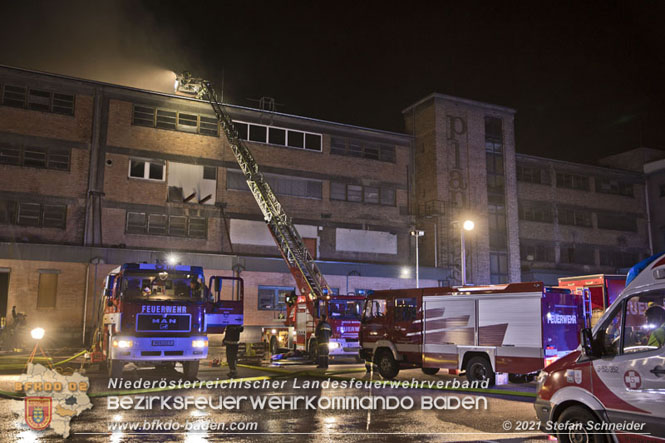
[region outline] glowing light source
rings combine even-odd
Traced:
[[[45,330],[43,328],[39,327],[31,330],[31,334],[32,338],[36,340],[42,340],[45,334]]]
[[[276,334],[277,332],[277,330],[276,329],[272,329],[271,332],[271,334]]]
[[[168,264],[172,266],[177,264],[179,260],[179,257],[175,254],[169,254],[166,258]]]
[[[400,278],[410,278],[411,276],[411,272],[409,267],[402,267],[401,270],[400,274]]]
[[[340,347],[340,344],[337,342],[329,342],[328,345],[329,349],[336,349]]]
[[[209,345],[207,340],[193,340],[192,343],[192,347],[197,348],[203,348]]]
[[[124,348],[130,348],[133,346],[133,342],[130,340],[113,340],[113,347]]]
[[[463,229],[467,231],[470,231],[474,229],[475,227],[475,223],[471,220],[465,220],[463,223]]]

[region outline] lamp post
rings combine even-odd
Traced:
[[[418,245],[419,241],[419,237],[425,236],[424,235],[424,231],[415,229],[410,231],[410,235],[414,237],[415,237],[416,245],[416,262],[415,266],[416,274],[416,287],[419,288],[419,247]]]
[[[462,223],[461,236],[461,271],[462,277],[461,275],[462,286],[466,285],[466,261],[465,238],[465,231],[472,231],[475,226],[474,222],[470,220],[466,220]]]

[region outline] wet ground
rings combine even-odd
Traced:
[[[108,410],[109,397],[93,398],[94,407],[72,420],[70,441],[108,441],[119,442],[142,441],[177,441],[196,442],[219,441],[405,441],[547,441],[547,435],[538,432],[514,433],[516,422],[531,422],[536,420],[531,398],[514,396],[510,391],[535,392],[535,384],[510,384],[496,387],[506,392],[502,395],[422,389],[382,388],[303,388],[306,382],[327,379],[305,375],[302,371],[316,371],[313,365],[291,365],[287,363],[280,368],[288,373],[270,372],[240,367],[239,380],[269,379],[277,381],[283,388],[252,389],[222,387],[215,389],[185,389],[137,394],[159,396],[227,397],[250,396],[260,397],[297,395],[302,396],[371,398],[393,396],[399,400],[409,397],[415,402],[411,409],[326,409],[306,410],[302,402],[297,410],[285,409],[254,409],[248,400],[241,403],[240,410],[201,410],[191,407],[187,410],[161,410],[158,399],[153,410]],[[18,418],[10,411],[10,403],[18,400],[0,399],[0,429],[3,441],[60,441],[59,437],[46,437],[35,431],[17,431]],[[481,409],[423,410],[420,405],[424,397],[444,397],[449,400],[452,395],[470,402],[478,402]],[[128,364],[123,375],[126,380],[142,380],[180,379],[178,369],[131,368]],[[342,379],[380,380],[379,375],[365,374],[363,365],[334,363],[326,373]],[[444,381],[456,378],[450,375],[429,376],[416,369],[399,372],[398,380]],[[215,368],[201,367],[198,379],[204,382],[227,378],[227,368]],[[103,374],[90,372],[91,394],[109,391],[107,379]],[[12,390],[12,383],[18,376],[0,375],[0,390]],[[183,429],[164,431],[145,430],[145,426],[165,426],[169,423],[177,423]],[[243,432],[228,430],[228,426],[247,427]],[[221,426],[222,422],[227,429],[205,430],[212,425]],[[140,426],[135,429],[118,429],[119,426]],[[506,422],[510,422],[511,432],[505,432]],[[480,397],[487,398],[487,409],[483,408],[484,404]],[[191,429],[184,429],[188,422]]]

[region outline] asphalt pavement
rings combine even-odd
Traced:
[[[253,383],[270,383],[269,387],[258,385],[230,387],[226,385],[127,393],[133,408],[108,410],[121,395],[121,391],[109,387],[107,378],[100,372],[88,371],[93,408],[72,419],[70,441],[113,442],[146,441],[177,441],[196,442],[219,441],[349,441],[547,441],[547,436],[537,431],[516,431],[517,427],[530,428],[536,419],[532,403],[535,387],[533,383],[496,386],[491,393],[380,386],[381,378],[376,374],[367,374],[362,364],[335,361],[326,372],[308,364],[294,364],[287,362],[262,370],[243,366],[239,368],[238,380]],[[59,441],[60,437],[45,437],[38,432],[26,430],[19,431],[16,424],[23,420],[10,411],[10,403],[23,400],[0,399],[0,429],[3,441]],[[137,368],[127,364],[123,376],[124,381],[131,383],[138,380],[149,383],[182,379],[179,368],[171,369]],[[466,380],[462,377],[444,374],[429,376],[416,369],[402,370],[396,380],[430,382]],[[241,400],[232,408],[212,409],[219,397],[235,399],[242,397],[264,398],[287,402],[275,404],[274,410],[267,404],[251,404],[251,399]],[[227,380],[228,368],[202,365],[198,379],[201,383]],[[211,398],[211,406],[199,409],[194,406],[178,410],[176,397]],[[18,375],[0,375],[0,390],[11,391]],[[155,397],[150,410],[138,410],[140,396]],[[395,409],[387,409],[378,397],[404,403]],[[291,410],[290,396],[300,396],[302,400]],[[464,401],[471,409],[455,408],[458,401]],[[436,402],[439,409],[425,407]],[[327,380],[330,385],[320,385]]]

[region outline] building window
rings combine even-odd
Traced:
[[[639,258],[637,253],[618,250],[601,250],[600,257],[600,264],[604,266],[610,266],[616,268],[627,268],[631,267],[638,262]]]
[[[492,252],[490,255],[490,278],[491,284],[500,284],[508,282],[508,255],[505,253],[501,253]]]
[[[132,124],[138,126],[142,126],[186,132],[212,136],[219,136],[219,124],[216,117],[190,113],[135,104],[133,107],[133,113]]]
[[[556,172],[556,186],[560,188],[574,189],[576,190],[589,191],[589,181],[588,177],[574,174]]]
[[[330,187],[330,199],[335,200],[373,204],[378,204],[386,206],[395,206],[395,190],[391,188],[371,186],[365,186],[339,183],[335,182],[331,182]]]
[[[546,169],[535,167],[518,164],[517,167],[517,180],[523,182],[538,184],[549,185],[550,183],[550,177],[548,172]]]
[[[605,178],[597,177],[595,180],[596,192],[616,195],[620,195],[630,197],[634,197],[633,190],[633,184],[614,179]]]
[[[265,286],[259,285],[258,290],[258,310],[281,311],[285,311],[286,309],[285,297],[296,289],[292,287]]]
[[[131,234],[145,234],[178,237],[203,238],[207,238],[207,219],[204,217],[188,216],[170,216],[163,214],[151,214],[132,212],[127,212],[125,232]]]
[[[599,229],[605,229],[622,231],[633,232],[637,232],[637,216],[633,214],[624,214],[598,213],[597,221]]]
[[[518,212],[520,220],[533,221],[538,222],[549,223],[553,223],[553,209],[551,205],[542,203],[529,202],[519,201],[519,208]]]
[[[520,243],[520,255],[522,260],[527,261],[545,262],[554,263],[555,261],[555,253],[554,246],[543,244],[530,244],[522,240]]]
[[[346,184],[334,182],[330,182],[330,199],[333,200],[342,200],[342,201],[346,200]]]
[[[57,93],[49,91],[34,89],[29,89],[23,86],[4,85],[2,92],[2,104],[8,106],[17,107],[40,111],[73,116],[74,111],[75,95]]]
[[[559,207],[557,213],[558,211],[558,223],[562,225],[566,225],[584,227],[592,227],[591,213],[585,210],[579,209],[569,208],[565,208]]]
[[[49,148],[26,146],[14,146],[7,144],[0,144],[0,164],[39,168],[40,169],[50,169],[55,170],[68,171],[70,167],[70,150],[59,148]]]
[[[0,200],[0,224],[10,224],[24,226],[65,229],[66,225],[66,219],[67,205],[45,204],[4,200]]]
[[[358,139],[349,139],[341,137],[331,137],[331,154],[355,157],[395,163],[395,147],[390,145],[363,141]]]
[[[505,250],[507,246],[507,233],[506,222],[505,205],[498,205],[488,204],[488,223],[490,238],[490,249],[495,250]]]
[[[164,181],[165,177],[165,162],[154,160],[134,159],[130,159],[129,164],[129,177],[151,180]]]
[[[595,250],[594,246],[577,244],[575,245],[562,245],[560,253],[560,259],[561,263],[595,265]]]
[[[318,180],[305,179],[294,177],[271,174],[264,174],[264,178],[268,183],[275,194],[303,198],[322,199],[322,182]],[[242,172],[235,170],[227,169],[227,189],[249,191],[248,185]]]
[[[40,270],[39,273],[38,292],[37,297],[37,309],[51,309],[56,307],[56,301],[58,277],[59,271],[55,270]]]
[[[485,143],[486,157],[487,185],[488,193],[504,195],[505,190],[504,166],[503,155],[503,142],[502,123],[501,119],[490,117],[485,117]]]
[[[320,152],[322,151],[322,134],[308,132],[258,124],[250,123],[239,121],[233,121],[234,125],[238,133],[238,137],[242,140],[259,143],[266,143],[274,145]]]
[[[216,180],[217,178],[217,168],[213,166],[204,166],[203,171],[203,179],[208,180]]]

